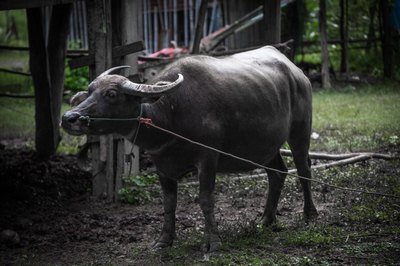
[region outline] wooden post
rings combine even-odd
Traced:
[[[111,7],[110,0],[87,0],[86,5],[89,34],[89,49],[94,57],[95,64],[90,67],[90,78],[92,80],[104,71],[111,67],[112,53],[112,41],[111,18]],[[92,190],[93,196],[97,198],[102,197],[106,198],[109,201],[113,201],[114,195],[113,191],[114,187],[114,168],[113,139],[111,135],[100,136],[100,145],[92,147],[93,169],[93,176],[94,174]]]
[[[50,22],[50,27],[48,37],[41,21],[43,17],[43,9],[38,7],[27,9],[28,31],[30,59],[30,69],[34,85],[35,95],[35,140],[36,152],[40,158],[46,159],[55,153],[59,142],[59,120],[61,107],[64,79],[64,62],[66,51],[66,46],[69,29],[69,19],[72,8],[71,4],[54,6]],[[48,42],[46,45],[47,36]]]
[[[54,140],[53,123],[51,116],[51,107],[50,85],[47,77],[48,69],[47,67],[46,48],[44,37],[44,31],[42,23],[36,23],[42,20],[42,8],[32,8],[27,10],[27,15],[29,44],[29,48],[30,58],[29,56],[30,69],[33,79],[35,98],[35,144],[37,153],[41,157],[48,157],[55,152],[54,142],[49,140]]]
[[[277,44],[281,42],[281,13],[280,0],[265,0],[263,5],[264,11],[264,16],[265,34],[264,38],[266,44]]]
[[[51,111],[53,123],[54,142],[56,149],[60,140],[60,133],[59,128],[60,122],[61,108],[63,99],[64,83],[65,61],[67,50],[67,42],[70,26],[70,18],[72,11],[72,4],[67,4],[63,5],[57,5],[53,6],[49,28],[49,32],[47,48],[48,52],[48,63],[49,67],[51,104],[52,111]]]

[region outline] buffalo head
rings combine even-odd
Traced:
[[[120,66],[109,69],[100,75],[89,84],[88,91],[78,93],[72,97],[71,103],[74,107],[63,115],[61,126],[70,134],[75,135],[90,134],[97,135],[113,133],[118,133],[124,135],[129,134],[134,127],[133,123],[127,123],[122,119],[138,117],[140,113],[140,106],[144,98],[149,99],[158,98],[175,88],[177,88],[183,80],[183,76],[179,74],[177,79],[173,82],[167,81],[160,81],[152,85],[133,83],[125,77],[111,74],[120,69],[127,68],[130,66]]]

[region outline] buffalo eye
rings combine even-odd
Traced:
[[[115,98],[117,95],[118,94],[117,91],[113,90],[109,90],[106,92],[106,96],[110,98]]]

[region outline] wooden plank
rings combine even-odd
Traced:
[[[86,2],[88,22],[89,38],[89,50],[93,51],[94,63],[90,68],[90,78],[92,80],[104,71],[111,67],[112,50],[111,41],[111,36],[112,32],[111,27],[111,7],[110,0],[95,0]],[[113,145],[111,136],[100,136],[100,147],[92,154],[94,169],[98,169],[97,173],[94,170],[93,187],[92,192],[94,197],[105,197],[109,201],[113,201],[114,193],[109,191],[113,190],[114,174]]]
[[[124,45],[114,47],[112,51],[112,55],[113,59],[119,57],[125,56],[134,53],[136,53],[145,49],[143,41],[138,41]],[[89,65],[93,65],[95,61],[94,56],[95,55],[86,55],[88,56],[84,56],[70,60],[68,63],[71,69],[73,69]]]
[[[116,151],[114,155],[116,158],[117,163],[116,168],[115,190],[114,195],[115,193],[114,201],[118,201],[119,199],[119,193],[118,193],[123,186],[123,182],[122,177],[124,173],[124,169],[125,153],[124,144],[125,140],[123,139],[119,139],[114,142],[114,147],[116,147]]]
[[[144,35],[143,28],[143,14],[141,10],[143,10],[143,0],[121,0],[121,29],[122,27],[121,35],[122,47],[126,45],[126,43],[140,43],[144,50],[143,36]],[[136,54],[127,53],[123,60],[123,64],[132,66],[129,72],[134,74],[134,75],[138,73],[138,55]],[[129,141],[125,140],[123,146],[124,144],[124,151],[121,151],[123,157],[121,161],[118,161],[118,166],[123,168],[122,174],[126,176],[128,167],[125,160],[126,154],[132,152],[132,145]],[[139,174],[139,147],[135,146],[133,149],[134,154],[134,158],[132,158],[130,167],[132,167],[132,174]],[[116,182],[121,182],[122,176],[116,175]]]
[[[83,0],[1,0],[0,3],[0,10],[22,9],[40,7],[54,5],[71,3],[81,1]]]
[[[264,18],[263,16],[265,30],[264,33],[265,43],[268,44],[275,44],[280,43],[281,37],[281,12],[280,1],[274,0],[264,0],[264,6],[263,4],[264,12]]]
[[[125,139],[124,146],[124,175],[127,176],[131,176],[139,174],[139,163],[140,151],[138,146],[133,146],[133,145],[130,141],[126,140]]]
[[[92,173],[93,177],[92,182],[92,195],[96,197],[97,198],[104,198],[106,189],[104,180],[105,162],[100,161],[100,156],[99,158],[100,150],[100,142],[93,142],[95,143],[91,143],[92,161]]]
[[[3,72],[13,74],[25,76],[31,76],[31,74],[29,73],[18,71],[8,69],[4,68],[0,68],[0,72]]]
[[[119,46],[113,48],[112,52],[113,58],[118,57],[125,56],[130,54],[139,52],[144,50],[145,48],[144,43],[141,39],[140,41],[137,41]]]
[[[115,185],[116,173],[114,169],[115,162],[114,159],[114,151],[117,147],[114,147],[114,142],[113,135],[106,135],[107,140],[106,147],[106,153],[107,151],[106,157],[107,161],[106,162],[106,181],[107,197],[107,201],[112,202],[114,202],[115,198]]]

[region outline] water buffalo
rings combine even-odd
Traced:
[[[161,248],[171,245],[175,236],[175,213],[177,201],[177,182],[185,173],[192,172],[197,174],[200,185],[199,199],[201,208],[205,218],[205,243],[208,250],[213,252],[221,243],[214,215],[214,192],[216,172],[232,172],[252,170],[253,166],[218,153],[192,144],[151,127],[141,126],[138,132],[139,122],[118,120],[92,120],[88,123],[88,118],[129,118],[141,116],[145,118],[151,118],[154,124],[194,140],[224,151],[282,171],[288,171],[279,151],[282,144],[287,141],[290,146],[299,175],[310,178],[311,174],[308,152],[312,119],[312,95],[310,82],[298,67],[272,46],[265,47],[221,58],[216,58],[202,55],[183,58],[171,64],[149,84],[135,84],[123,76],[111,74],[121,67],[113,68],[100,75],[89,85],[88,92],[81,93],[72,99],[78,105],[63,115],[62,127],[72,135],[118,133],[131,140],[137,135],[136,144],[145,150],[151,155],[157,169],[163,193],[164,215],[164,224],[160,236],[154,243],[154,248]],[[268,194],[262,222],[267,226],[275,223],[277,206],[286,175],[267,170],[269,182]],[[312,199],[310,181],[300,180],[304,194],[304,214],[306,218],[316,216],[317,212]]]

